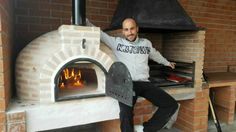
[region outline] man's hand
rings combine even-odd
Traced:
[[[170,68],[175,69],[175,67],[176,63],[172,62],[171,61],[169,67],[172,67]]]
[[[94,25],[89,21],[90,20],[86,18],[86,26],[89,26],[94,27]]]

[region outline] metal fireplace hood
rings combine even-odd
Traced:
[[[197,30],[199,29],[189,16],[187,14],[178,2],[177,0],[119,0],[119,2],[116,10],[113,17],[109,30],[111,30],[120,29],[122,25],[122,21],[126,18],[133,18],[136,20],[141,31],[145,31],[168,30]]]

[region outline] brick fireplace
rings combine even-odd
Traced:
[[[110,49],[104,46],[100,46],[99,33],[99,28],[93,27],[87,27],[68,25],[62,25],[55,31],[50,32],[43,35],[34,40],[23,49],[19,55],[16,62],[16,83],[19,100],[15,100],[9,108],[8,115],[10,117],[12,116],[21,117],[20,121],[14,122],[28,131],[38,131],[54,129],[72,126],[81,125],[118,119],[119,109],[117,103],[117,101],[109,97],[99,97],[76,99],[69,101],[56,102],[55,95],[55,77],[62,67],[73,60],[77,60],[77,63],[79,58],[89,58],[99,63],[107,72],[113,61],[113,57]],[[141,34],[141,36],[150,37],[155,44],[160,46],[159,50],[169,59],[177,61],[191,62],[195,61],[194,87],[176,87],[166,88],[165,90],[181,103],[185,100],[194,100],[199,97],[197,93],[208,93],[204,89],[202,92],[202,74],[203,64],[205,31],[193,31],[191,32],[164,33],[152,34]],[[189,107],[181,106],[180,115],[183,114],[184,118],[179,117],[178,119],[180,123],[177,122],[176,126],[184,130],[190,130],[198,128],[205,129],[207,128],[207,110],[208,106],[206,105],[204,110],[200,110],[201,114],[201,118],[196,116],[205,123],[199,124],[184,124],[184,122],[188,122],[188,116],[190,119],[195,118],[195,116],[191,116],[195,109],[189,113],[181,112],[183,110],[188,111]],[[135,108],[135,124],[139,124],[148,119],[151,115],[154,108],[149,102],[141,98],[140,98],[136,107]],[[105,80],[104,71],[97,66],[92,65],[92,66],[96,73],[98,82],[98,89],[104,92],[105,86]],[[110,34],[115,35],[121,32],[117,31],[110,32]],[[207,105],[207,98],[203,99]],[[63,120],[71,120],[65,123]],[[86,43],[82,42],[85,37]],[[50,116],[46,115],[51,112]],[[196,109],[198,113],[200,111]]]
[[[209,91],[203,83],[202,78],[202,73],[204,57],[205,37],[205,31],[199,31],[182,32],[162,33],[141,33],[140,36],[147,38],[153,42],[154,47],[160,51],[167,59],[177,61],[189,62],[196,61],[195,68],[195,75],[194,88],[188,87],[182,87],[176,86],[178,87],[163,88],[176,99],[177,99],[181,106],[178,118],[175,126],[181,130],[186,131],[207,131],[208,111],[208,99]],[[137,103],[135,107],[135,111],[134,124],[141,124],[146,121],[151,117],[152,113],[155,108],[149,101],[140,98]],[[114,36],[121,36],[121,31],[117,30],[108,33]]]
[[[1,52],[1,64],[4,64],[0,71],[2,76],[0,90],[1,105],[0,106],[0,130],[7,131],[25,131],[27,117],[25,113],[22,109],[30,108],[40,106],[36,103],[28,102],[14,102],[19,107],[11,111],[6,110],[13,108],[9,106],[10,100],[15,99],[15,96],[11,97],[14,93],[14,88],[11,86],[14,82],[11,76],[14,67],[10,68],[14,62],[14,58],[23,47],[38,36],[46,32],[57,29],[60,24],[70,24],[70,10],[71,12],[70,4],[65,1],[49,1],[45,0],[41,1],[37,0],[33,1],[29,0],[16,0],[14,5],[9,1],[4,0],[0,2],[1,17],[0,21],[1,25],[0,31],[1,31],[0,43],[2,47]],[[207,28],[206,35],[206,45],[204,70],[210,72],[227,70],[228,65],[236,65],[235,60],[234,44],[235,40],[235,27],[233,23],[235,19],[233,16],[235,1],[194,1],[178,0],[188,13],[194,20],[198,24]],[[177,119],[176,127],[184,131],[206,131],[207,127],[207,109],[208,89],[205,89],[198,87],[196,92],[192,95],[196,97],[192,99],[185,99],[178,102],[181,103],[181,107],[178,120]],[[88,10],[88,18],[96,25],[97,25],[103,29],[108,27],[113,13],[116,6],[116,1],[102,0],[100,1],[90,0],[87,2]],[[140,99],[136,106],[135,113],[135,123],[139,124],[151,116],[153,106],[148,101]],[[13,45],[11,29],[13,25],[16,27],[14,31],[16,41]],[[13,24],[11,19],[13,16],[11,12],[14,8],[15,12],[15,22]],[[171,93],[175,91],[179,94],[179,90],[167,90]],[[166,54],[161,50],[167,58],[171,58],[167,52]],[[154,46],[162,49],[163,45],[158,45]],[[73,106],[77,104],[77,101],[72,101]],[[156,37],[159,35],[151,35],[149,37]],[[54,107],[61,108],[60,104]],[[45,105],[43,109],[50,108]],[[38,114],[35,110],[33,116]],[[12,48],[17,46],[17,49]],[[51,111],[47,111],[49,114]]]

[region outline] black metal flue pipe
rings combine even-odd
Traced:
[[[72,24],[77,25],[87,25],[85,24],[86,22],[86,12],[85,14],[86,10],[86,0],[72,0]]]

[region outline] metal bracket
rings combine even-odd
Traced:
[[[87,47],[85,45],[86,39],[82,39],[82,48],[85,49]]]

